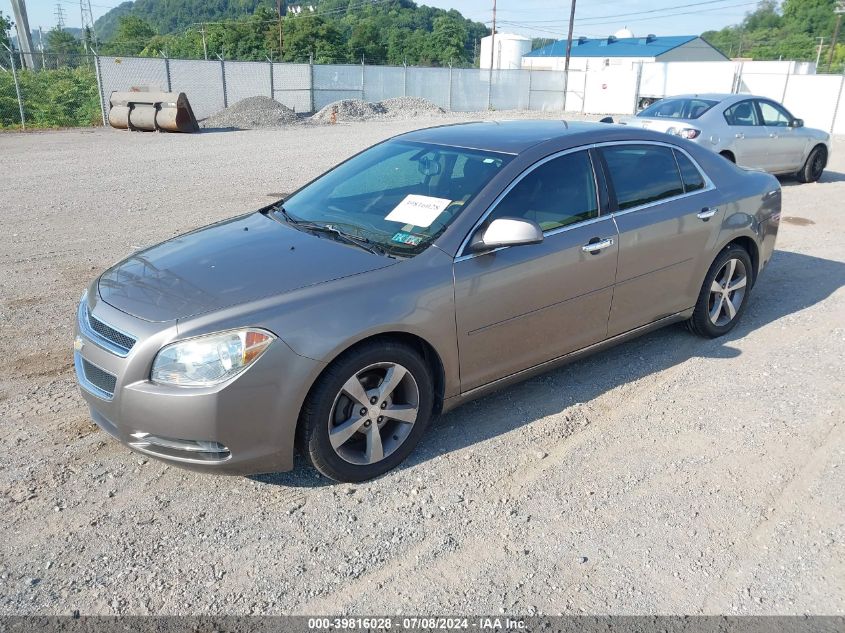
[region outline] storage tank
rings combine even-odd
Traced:
[[[480,49],[480,69],[489,69],[491,62],[491,44],[496,49],[493,58],[493,69],[520,69],[522,65],[522,57],[531,51],[531,39],[521,35],[502,33],[496,33],[495,38],[495,43],[493,43],[493,36],[482,37]]]

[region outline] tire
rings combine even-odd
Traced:
[[[711,265],[706,275],[692,316],[687,323],[690,330],[697,335],[708,338],[715,338],[725,335],[735,327],[745,310],[753,283],[753,271],[751,258],[745,249],[737,245],[728,245],[719,254]],[[725,281],[730,281],[729,290],[725,291]]]
[[[721,152],[720,151],[720,155],[730,162],[735,164],[736,160],[732,152],[726,150]]]
[[[797,174],[798,180],[803,183],[815,182],[819,180],[827,164],[827,149],[822,145],[818,145],[810,152],[804,165]]]
[[[434,389],[430,371],[419,354],[409,347],[390,340],[376,340],[351,349],[343,354],[326,369],[309,393],[300,416],[297,441],[300,451],[320,473],[336,481],[359,482],[375,478],[396,467],[413,451],[433,417]]]

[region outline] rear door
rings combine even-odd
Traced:
[[[769,171],[777,172],[790,171],[797,171],[803,164],[806,139],[800,132],[791,126],[793,119],[792,115],[781,105],[769,100],[757,100],[760,117],[770,139],[771,150],[769,154]]]
[[[575,150],[544,159],[527,170],[502,194],[478,227],[482,227],[499,217],[516,217],[535,221],[544,230],[544,241],[539,244],[516,246],[480,254],[459,254],[454,263],[455,295],[462,391],[469,390],[605,339],[617,262],[617,233],[613,218],[599,214],[599,189],[589,150]]]
[[[770,161],[769,152],[771,151],[772,141],[766,128],[762,123],[757,106],[752,98],[733,104],[724,111],[723,115],[728,127],[730,136],[727,140],[736,158],[736,163],[743,166],[769,170]]]
[[[713,257],[725,209],[718,206],[719,196],[709,179],[685,152],[667,144],[631,142],[603,146],[601,151],[611,190],[611,202],[616,210],[613,215],[619,232],[619,256],[617,278],[608,326],[608,336],[614,336],[690,308],[695,304],[703,277]]]

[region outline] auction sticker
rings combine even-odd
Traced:
[[[385,218],[387,220],[422,227],[429,227],[440,214],[451,204],[452,200],[412,194],[405,197]]]
[[[423,238],[422,237],[403,232],[399,232],[392,237],[392,241],[397,242],[408,245],[416,246],[420,244]]]

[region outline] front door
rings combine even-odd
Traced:
[[[754,101],[750,99],[734,104],[725,110],[724,117],[728,125],[729,133],[732,138],[727,139],[738,165],[768,170],[770,162],[769,154],[772,144],[772,140],[767,129],[762,123],[758,110]]]
[[[768,100],[758,100],[761,120],[766,129],[770,139],[769,170],[773,172],[797,171],[803,165],[806,142],[805,137],[792,127],[793,116],[778,104]]]
[[[544,230],[544,241],[538,244],[510,247],[487,253],[459,255],[454,264],[456,310],[462,391],[466,391],[605,339],[616,270],[618,248],[616,229],[612,217],[600,217],[596,180],[589,151],[582,150],[562,154],[542,161],[528,170],[499,200],[481,226],[485,227],[497,217],[514,217],[532,220]],[[584,249],[590,242],[602,244]]]
[[[608,170],[611,189],[618,211],[614,216],[619,232],[619,258],[616,284],[608,327],[608,336],[620,334],[692,307],[695,303],[704,276],[713,257],[725,209],[719,206],[719,194],[685,153],[665,145],[639,143],[615,145],[601,148]]]

